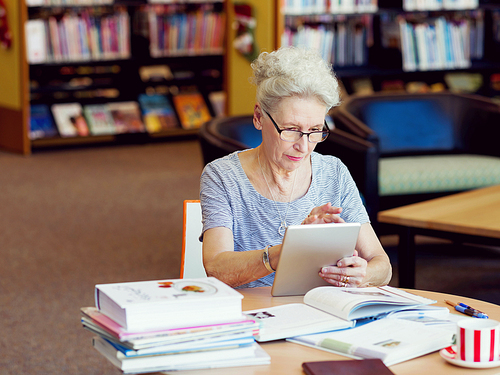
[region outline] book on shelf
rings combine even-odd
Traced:
[[[208,94],[208,98],[210,102],[211,106],[216,117],[221,117],[225,116],[226,112],[226,106],[227,96],[225,92],[223,91],[213,91]]]
[[[297,303],[292,303],[283,305],[254,310],[243,311],[248,317],[256,320],[259,324],[258,332],[255,336],[255,340],[261,342],[276,340],[302,335],[322,332],[350,328],[354,326],[354,322],[338,318],[318,309],[312,308],[308,305]]]
[[[119,350],[115,348],[112,344],[101,337],[97,336],[93,338],[93,347],[113,364],[125,373],[189,370],[226,367],[266,364],[270,363],[270,356],[255,342],[249,345],[237,346],[230,348],[223,349],[203,350],[195,352],[191,352],[172,354],[168,354],[146,355],[134,357],[127,357]]]
[[[41,19],[32,19],[27,21],[25,25],[27,57],[28,62],[31,64],[44,63],[47,59],[46,33],[46,29],[45,22]]]
[[[139,95],[138,99],[141,109],[146,129],[150,133],[156,133],[167,130],[180,127],[178,120],[172,105],[166,95],[156,94],[146,94],[144,93]]]
[[[77,61],[121,59],[130,57],[130,43],[129,16],[125,7],[115,8],[112,14],[102,13],[102,10],[90,8],[65,13],[60,17],[55,14],[49,14],[49,17],[30,20],[26,23],[26,40],[28,56],[28,61],[33,64],[52,62]]]
[[[374,91],[373,85],[371,79],[368,77],[362,77],[358,78],[355,78],[351,79],[350,83],[352,88],[353,94],[362,95],[371,95],[375,92]]]
[[[358,359],[364,359],[377,358],[382,360],[386,366],[389,366],[439,350],[452,344],[454,332],[437,326],[432,326],[405,319],[379,319],[348,330],[330,332],[300,336],[288,339],[288,341]]]
[[[31,104],[30,107],[30,130],[29,135],[31,140],[37,139],[54,137],[58,135],[58,131],[54,122],[48,105],[40,104],[35,105]]]
[[[66,137],[89,136],[89,128],[84,116],[81,104],[77,103],[63,103],[59,104],[53,104],[51,108],[59,133],[61,137]]]
[[[168,65],[151,65],[149,66],[141,66],[139,69],[139,73],[140,77],[143,82],[162,82],[172,80],[174,77],[172,71]]]
[[[128,331],[94,307],[85,307],[81,309],[82,314],[81,319],[82,326],[92,332],[100,335],[111,341],[119,343],[125,347],[136,350],[150,347],[175,343],[191,342],[195,340],[210,339],[224,335],[240,334],[246,332],[254,332],[259,329],[259,325],[254,319],[249,319],[242,314],[241,319],[236,321],[202,325],[198,325],[194,324],[189,326],[178,328],[169,328],[161,330],[139,331]]]
[[[142,12],[146,14],[140,15],[149,26],[148,34],[150,41],[150,53],[152,57],[173,56],[209,54],[222,54],[224,49],[225,14],[207,9],[202,7],[193,12],[176,12],[178,4],[159,4],[145,7]],[[153,0],[149,3],[156,3],[161,1]]]
[[[107,104],[94,104],[90,105],[85,105],[83,109],[84,115],[87,120],[91,134],[96,136],[103,135],[112,135],[117,133],[113,118]]]
[[[179,279],[103,284],[95,285],[95,297],[96,307],[103,313],[129,331],[145,331],[149,330],[171,328],[236,321],[241,321],[241,302],[243,295],[214,277],[200,279]]]
[[[136,133],[145,131],[145,127],[142,120],[141,116],[141,112],[138,103],[134,101],[129,101],[125,102],[112,102],[107,105],[113,119],[116,130],[119,133]]]
[[[333,20],[331,25],[320,24],[319,26],[311,26],[306,24],[299,27],[295,25],[286,25],[281,38],[281,45],[286,46],[294,45],[300,47],[313,48],[328,62],[337,67],[346,66],[360,66],[368,64],[368,37],[372,32],[372,20],[373,16],[365,15],[367,16],[353,16],[346,19],[345,17]]]
[[[475,93],[482,87],[483,83],[483,77],[480,73],[458,72],[452,72],[444,75],[444,79],[450,91],[458,93]]]
[[[463,15],[457,16],[452,20],[448,20],[444,16],[431,18],[418,22],[410,21],[398,15],[403,66],[404,71],[429,70],[460,69],[471,67],[471,59],[479,59],[483,57],[484,34],[484,13],[479,10],[467,12]],[[382,29],[392,28],[392,20],[385,17],[382,23]]]
[[[183,129],[195,129],[200,127],[204,122],[209,121],[212,117],[203,97],[199,92],[182,92],[173,96],[173,100],[181,125]]]
[[[380,359],[364,359],[355,361],[351,360],[335,361],[327,361],[305,362],[302,365],[302,369],[306,375],[395,375]]]

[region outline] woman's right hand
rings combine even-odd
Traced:
[[[342,223],[346,222],[338,215],[342,212],[342,208],[332,206],[330,202],[326,204],[313,208],[308,216],[303,220],[302,225],[313,224],[338,223]]]

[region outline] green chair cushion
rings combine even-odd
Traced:
[[[500,157],[460,154],[462,155],[415,156],[380,158],[379,163],[379,195],[384,196],[425,193],[434,193],[452,191],[460,191],[500,184]]]

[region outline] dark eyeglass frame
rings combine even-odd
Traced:
[[[268,112],[264,110],[264,111],[268,116],[271,120],[277,131],[279,133],[280,139],[286,142],[297,142],[303,137],[301,136],[307,135],[308,142],[313,144],[320,143],[326,140],[328,137],[330,133],[325,119],[324,122],[324,130],[319,131],[307,132],[303,132],[299,130],[287,129],[280,129],[275,121],[272,117]],[[282,138],[281,133],[284,131],[294,132],[302,134],[298,137],[300,138],[295,141],[287,140]],[[326,136],[319,141],[315,142],[310,140],[310,135],[312,134],[316,134],[319,133],[326,133]]]

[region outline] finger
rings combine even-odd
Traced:
[[[339,277],[325,277],[320,274],[320,278],[321,276],[324,280],[332,285],[339,287],[346,287],[350,285],[345,281],[342,279],[337,278]]]
[[[332,206],[330,202],[328,202],[328,203],[319,207],[320,210],[325,213],[332,214],[339,214],[342,212],[342,208],[340,207],[338,207]]]
[[[311,210],[311,214],[317,215],[324,214],[339,214],[342,212],[342,208],[338,207],[332,206],[330,202],[326,203],[326,204],[316,207]]]
[[[350,267],[354,267],[362,265],[359,263],[360,258],[355,256],[350,256],[352,257],[347,257],[340,259],[337,263],[337,267],[341,268]]]
[[[325,215],[324,220],[325,222],[332,223],[343,223],[345,222],[340,216],[336,215],[332,215],[328,214],[330,215]]]

